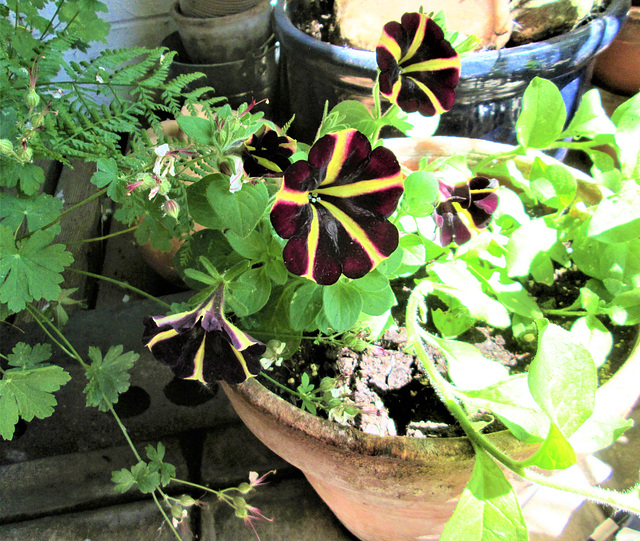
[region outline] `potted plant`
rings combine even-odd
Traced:
[[[113,406],[129,387],[129,371],[139,356],[116,343],[103,351],[91,346],[86,357],[64,335],[67,307],[82,300],[68,282],[76,274],[91,274],[79,264],[75,265],[71,247],[61,240],[63,218],[103,196],[122,203],[119,215],[137,230],[141,244],[151,239],[158,246],[190,230],[194,223],[180,208],[167,177],[175,157],[163,147],[169,137],[162,133],[162,121],[167,115],[178,116],[184,103],[193,108],[202,91],[190,93],[183,89],[200,75],[185,75],[170,81],[167,74],[174,54],[162,48],[107,49],[87,61],[68,61],[73,54],[86,51],[91,41],[105,41],[110,26],[98,15],[107,8],[103,3],[66,0],[54,2],[11,2],[0,5],[0,101],[2,105],[0,129],[0,245],[0,312],[4,330],[14,329],[23,334],[16,345],[3,342],[0,353],[0,435],[4,441],[15,437],[17,422],[52,416],[57,402],[55,393],[71,379],[66,369],[51,362],[52,348],[57,347],[84,368],[86,407],[96,407],[114,417],[104,422],[116,422],[137,459],[132,469],[113,472],[114,489],[123,492],[135,485],[143,493],[152,495],[173,533],[196,501],[187,494],[169,497],[164,488],[176,475],[175,467],[164,462],[164,445],[148,446],[145,454],[138,452]],[[86,199],[64,210],[61,198],[47,192],[42,160],[54,160],[66,165],[92,161],[96,165]],[[242,494],[249,493],[260,479],[253,477],[239,490],[219,490],[219,497],[233,505],[238,515],[251,522],[258,511],[243,504]],[[242,121],[243,137],[260,127],[259,119],[247,112]],[[130,194],[143,185],[148,189],[144,199]],[[161,142],[151,142],[147,128],[160,134]],[[198,162],[200,167],[213,155],[212,150]],[[102,241],[92,235],[79,243]],[[41,333],[47,341],[35,344]],[[175,480],[188,492],[185,481]],[[134,151],[123,152],[127,142]],[[210,111],[210,102],[199,103]]]
[[[630,424],[624,419],[639,393],[627,383],[637,377],[640,360],[632,338],[628,359],[609,382],[599,389],[614,332],[639,323],[637,248],[638,95],[626,102],[609,118],[603,111],[597,91],[587,92],[570,124],[560,90],[552,82],[536,77],[527,88],[516,127],[518,146],[483,146],[484,142],[430,139],[379,140],[386,125],[412,133],[415,111],[428,114],[453,107],[461,59],[432,18],[416,12],[385,25],[378,52],[379,74],[370,109],[355,101],[342,102],[325,114],[312,146],[297,144],[273,126],[258,130],[242,144],[227,149],[236,161],[243,156],[243,176],[217,171],[184,188],[189,215],[206,229],[188,236],[173,260],[187,284],[199,290],[190,304],[145,319],[144,343],[179,377],[209,383],[220,380],[238,414],[264,443],[300,468],[346,526],[362,539],[399,539],[442,534],[442,539],[478,539],[497,532],[509,539],[528,538],[515,490],[502,471],[501,466],[524,480],[582,495],[636,513],[640,512],[638,486],[623,494],[592,487],[571,487],[535,471],[563,469],[576,462],[576,454],[611,444]],[[450,426],[455,425],[464,437],[419,438],[368,434],[349,425],[363,417],[383,417],[377,397],[364,404],[361,389],[348,387],[367,354],[374,362],[393,357],[386,332],[397,328],[407,332],[400,344],[404,364],[416,367],[420,390],[427,388],[445,404]],[[468,330],[488,327],[507,333],[528,360],[522,372],[513,373],[462,338]],[[216,147],[216,116],[177,118],[193,149]],[[594,163],[589,174],[572,169],[541,152],[560,148],[582,149]],[[311,355],[318,349],[342,352],[338,364]],[[608,144],[616,153],[617,162],[598,148]],[[321,365],[335,364],[333,375],[319,373]],[[567,288],[567,299],[558,298],[552,287]],[[293,398],[296,408],[275,394]],[[440,142],[450,150],[430,150]],[[382,96],[392,104],[383,111]]]
[[[626,14],[629,4],[627,0],[609,2],[606,9],[593,20],[568,32],[541,41],[495,50],[482,50],[464,55],[456,105],[448,114],[442,117],[438,134],[482,138],[511,144],[515,143],[515,122],[520,111],[522,95],[529,82],[537,76],[552,80],[561,90],[570,118],[575,111],[579,98],[587,89],[594,59],[613,39]],[[319,5],[324,7],[327,3],[312,3],[288,0],[279,2],[275,7],[274,28],[282,48],[282,61],[288,108],[285,119],[295,113],[297,120],[293,134],[307,142],[313,139],[316,128],[322,117],[324,103],[328,100],[330,108],[345,99],[356,99],[370,106],[371,91],[376,75],[375,52],[331,44],[306,34],[293,24],[292,15],[303,12],[307,5]]]

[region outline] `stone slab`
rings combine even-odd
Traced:
[[[170,369],[158,362],[141,343],[143,315],[164,312],[150,301],[138,301],[97,310],[84,311],[73,314],[63,332],[85,360],[89,346],[98,347],[105,354],[111,345],[122,344],[125,351],[133,351],[141,355],[131,371],[131,384],[135,389],[121,396],[116,408],[134,442],[158,439],[237,420],[236,416],[223,393],[216,384],[206,387],[196,382],[187,382],[175,379]],[[26,425],[26,432],[12,442],[0,441],[0,464],[64,454],[91,451],[125,443],[124,439],[111,415],[86,406],[86,399],[83,390],[87,383],[83,369],[74,361],[66,357],[55,346],[52,361],[68,370],[73,378],[55,394],[58,404],[53,415],[45,419],[35,419]],[[13,342],[21,340],[31,343],[42,341],[25,326],[18,330],[4,327],[0,331],[1,351],[10,351]],[[167,298],[168,301],[184,299],[183,295]]]
[[[222,502],[210,501],[208,506],[202,510],[201,538],[210,541],[255,541],[257,535],[261,541],[291,541],[295,540],[316,541],[356,541],[355,537],[344,528],[304,479],[287,479],[280,481],[276,474],[267,485],[257,487],[255,493],[247,497],[248,504],[257,508],[273,522],[263,521],[255,524],[256,533],[240,519],[236,517],[232,508]]]
[[[158,541],[176,541],[176,537],[164,523],[160,512],[152,500],[138,502],[108,507],[85,512],[50,516],[35,520],[0,526],[0,538],[4,541],[143,541],[149,540]],[[190,541],[194,538],[190,530],[185,528],[180,531],[182,541]]]
[[[128,445],[86,453],[77,453],[61,455],[7,465],[0,467],[0,524],[39,518],[47,515],[98,507],[144,497],[137,489],[131,489],[123,494],[116,492],[111,477],[113,471],[132,467],[137,461]],[[176,475],[180,478],[188,478],[188,468],[178,439],[174,438],[162,441],[166,448],[165,461],[176,465]],[[142,457],[146,458],[144,451],[146,442],[136,446]],[[149,442],[155,447],[157,442]]]

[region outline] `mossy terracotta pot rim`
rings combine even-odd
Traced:
[[[376,436],[320,418],[298,408],[274,394],[254,378],[236,386],[221,384],[236,412],[250,430],[270,449],[304,473],[310,483],[344,525],[359,538],[366,541],[397,541],[412,540],[425,535],[424,539],[437,539],[451,515],[472,471],[474,460],[473,447],[466,437],[438,438],[417,438],[402,436]],[[611,413],[627,416],[640,397],[640,387],[629,383],[640,381],[640,345],[637,340],[631,354],[616,374],[597,391],[596,400],[612,404]],[[384,145],[394,150],[402,164],[407,159],[415,159],[414,152],[424,155],[425,147],[446,148],[446,152],[467,152],[481,156],[512,147],[491,142],[449,137],[436,137],[425,140],[387,140]],[[507,431],[498,431],[489,436],[493,443],[515,459],[523,459],[533,454],[539,445],[521,442]],[[520,479],[511,475],[512,482],[517,491],[528,486]]]

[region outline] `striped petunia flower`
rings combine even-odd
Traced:
[[[474,234],[487,227],[498,204],[499,199],[496,193],[498,186],[498,180],[477,176],[464,183],[452,187],[440,182],[440,195],[441,199],[435,210],[433,215],[440,232],[440,241],[443,246],[447,246],[454,240],[459,246],[469,241]]]
[[[386,24],[376,50],[377,61],[379,69],[379,84],[381,93],[407,113],[418,111],[425,117],[443,113],[451,109],[455,101],[455,89],[459,80],[461,63],[459,55],[445,38],[442,29],[429,17],[420,13],[404,13],[400,23],[393,21]]]
[[[289,271],[324,285],[334,284],[342,274],[350,278],[361,278],[392,253],[398,245],[398,230],[387,219],[395,210],[403,191],[403,175],[395,155],[383,146],[372,149],[367,137],[356,130],[351,129],[323,136],[311,148],[307,161],[297,161],[285,171],[283,185],[271,210],[271,222],[278,235],[288,241],[283,252],[284,263]]]
[[[156,359],[169,366],[177,377],[209,383],[218,380],[223,380],[231,384],[240,383],[258,374],[261,368],[260,359],[267,347],[236,327],[226,319],[223,312],[224,294],[224,286],[220,285],[213,294],[193,310],[167,316],[147,316],[144,320],[143,344],[149,348]]]
[[[245,143],[242,155],[245,174],[250,177],[282,176],[284,171],[290,164],[290,158],[296,150],[296,141],[284,135],[280,135],[277,131],[264,124],[256,134],[255,134]]]

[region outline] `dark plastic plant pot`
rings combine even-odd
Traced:
[[[550,79],[561,89],[570,117],[574,113],[579,99],[587,89],[596,55],[609,45],[619,30],[630,5],[629,0],[613,0],[599,17],[568,33],[544,41],[505,49],[478,52],[463,58],[461,79],[454,108],[443,116],[437,134],[473,137],[508,143],[515,143],[515,123],[521,107],[522,96],[529,82],[536,76]],[[283,118],[297,115],[291,133],[303,141],[312,141],[322,116],[324,104],[327,100],[330,107],[346,99],[356,99],[368,105],[372,104],[371,91],[376,75],[376,61],[374,52],[336,46],[316,39],[301,31],[292,24],[288,14],[299,7],[301,0],[280,0],[275,8],[274,31],[281,44],[284,84],[288,106]]]
[[[185,50],[178,32],[174,32],[165,38],[161,45],[178,53],[171,65],[169,72],[170,79],[180,75],[201,72],[206,76],[191,84],[190,89],[203,86],[210,86],[214,88],[216,96],[226,97],[229,104],[235,108],[254,99],[258,101],[265,99],[270,100],[257,106],[256,110],[264,111],[269,119],[273,109],[276,96],[278,46],[272,40],[259,49],[247,54],[246,58],[238,61],[219,63],[198,64],[191,61]]]

